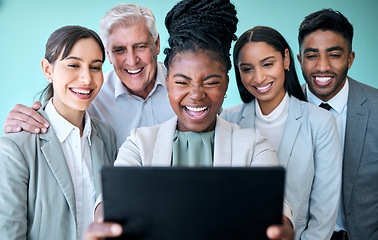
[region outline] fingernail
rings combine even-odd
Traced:
[[[121,234],[122,232],[122,227],[118,225],[112,225],[110,228],[111,233],[114,234]]]
[[[35,128],[34,132],[35,130],[35,133],[39,133],[40,129],[39,128]]]
[[[42,133],[46,133],[47,131],[47,129],[45,128],[43,128],[41,129]]]
[[[49,126],[49,124],[48,123],[44,123],[44,125],[47,129]]]

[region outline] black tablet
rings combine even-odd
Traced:
[[[169,167],[103,167],[102,172],[104,215],[105,221],[112,221],[120,223],[123,227],[124,233],[119,239],[168,240],[204,240],[267,239],[266,230],[269,225],[282,223],[283,195],[285,170],[280,167],[253,167],[239,168],[213,167],[205,168],[201,167],[193,168]]]

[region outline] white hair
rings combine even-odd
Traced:
[[[105,47],[107,47],[109,34],[113,26],[120,25],[125,27],[129,27],[134,25],[144,19],[147,27],[149,31],[155,42],[158,36],[158,33],[156,25],[155,18],[151,10],[146,7],[140,6],[133,4],[120,4],[113,7],[108,11],[104,15],[100,22],[99,33],[101,38],[104,43]]]

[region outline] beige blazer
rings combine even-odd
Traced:
[[[217,118],[215,129],[214,150],[213,166],[277,166],[278,164],[276,153],[264,137],[261,136],[259,132],[254,129],[241,129],[238,125],[230,123],[218,117]],[[177,125],[177,116],[162,124],[150,127],[144,127],[132,130],[129,137],[121,147],[116,161],[114,166],[170,166],[171,162],[173,138]]]
[[[0,239],[31,239],[76,240],[76,212],[74,188],[68,167],[59,141],[53,129],[49,128],[46,134],[32,134],[24,131],[19,133],[6,134],[0,140]],[[96,198],[100,191],[99,172],[102,165],[112,165],[116,156],[115,138],[111,128],[98,120],[92,118],[91,153],[96,191]],[[48,120],[44,111],[40,110],[41,115]]]

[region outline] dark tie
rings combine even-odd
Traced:
[[[327,103],[322,103],[318,106],[327,110],[330,110],[332,107]]]

